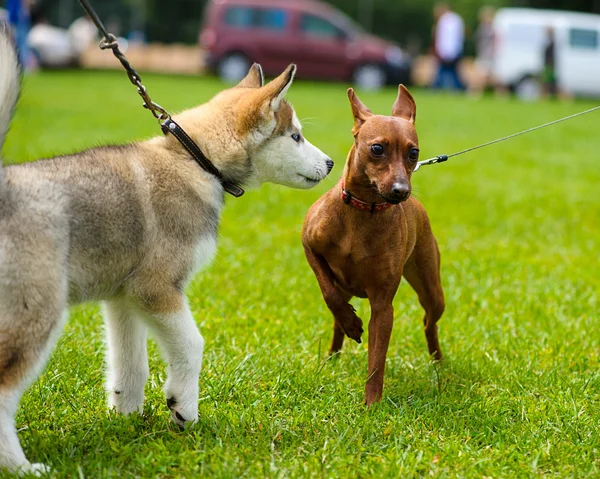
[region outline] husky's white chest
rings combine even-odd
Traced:
[[[194,253],[194,257],[193,272],[196,273],[210,264],[214,258],[217,248],[217,239],[216,235],[209,234],[202,237],[195,246]]]

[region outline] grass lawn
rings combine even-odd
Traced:
[[[166,369],[155,346],[150,349],[151,373],[143,416],[121,417],[106,410],[103,382],[103,325],[97,304],[76,307],[43,375],[25,395],[17,419],[21,440],[29,460],[51,464],[56,477],[483,477],[600,477],[600,268],[598,254],[600,247],[600,111],[418,171],[413,180],[415,194],[426,205],[442,254],[442,278],[448,307],[440,323],[440,342],[447,361],[434,367],[428,359],[421,319],[423,313],[413,291],[403,282],[395,300],[395,323],[387,363],[384,400],[368,410],[362,404],[367,364],[367,347],[348,341],[338,359],[326,360],[332,321],[300,246],[300,229],[306,209],[339,178],[351,141],[352,120],[344,86],[297,82],[288,95],[304,122],[306,136],[337,161],[330,178],[311,191],[299,191],[268,185],[237,200],[228,198],[222,222],[219,253],[212,267],[197,276],[188,288],[191,306],[206,343],[201,383],[199,424],[183,433],[169,419],[161,389]],[[4,151],[4,162],[21,162],[102,144],[125,142],[161,133],[123,73],[41,73],[25,79],[23,93]],[[589,102],[524,104],[508,99],[486,98],[479,100],[414,90],[422,158],[455,151],[594,106]],[[143,76],[153,99],[173,112],[200,103],[224,87],[214,79]],[[373,112],[389,114],[396,90],[360,95]],[[368,303],[354,301],[361,318],[368,319]]]

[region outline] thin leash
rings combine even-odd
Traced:
[[[421,166],[434,164],[444,162],[453,157],[460,155],[485,147],[537,130],[543,128],[580,116],[587,114],[600,109],[600,105],[593,108],[562,118],[519,132],[497,139],[487,142],[477,146],[465,149],[449,155],[441,155],[425,160],[418,162],[417,165],[413,171],[417,171]]]
[[[221,173],[215,166],[204,154],[198,146],[179,124],[172,120],[171,115],[162,107],[151,100],[146,88],[142,83],[139,75],[128,61],[118,45],[117,38],[112,34],[108,32],[88,0],[79,0],[79,2],[104,37],[99,46],[101,50],[110,49],[126,71],[131,83],[137,87],[138,94],[143,98],[143,107],[149,110],[158,121],[164,134],[171,133],[181,144],[202,168],[219,179],[225,191],[236,197],[243,196],[244,190],[238,185],[225,179]]]

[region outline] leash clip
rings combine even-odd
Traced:
[[[434,164],[444,162],[448,160],[448,155],[438,155],[438,156],[425,160],[418,162],[416,166],[413,171],[414,172],[418,171],[419,170],[421,166]]]

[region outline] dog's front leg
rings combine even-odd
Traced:
[[[182,429],[186,422],[196,422],[198,418],[199,376],[201,369],[204,345],[204,340],[199,331],[194,320],[184,295],[179,293],[176,297],[172,296],[161,301],[160,305],[180,305],[174,310],[165,312],[163,306],[147,314],[148,324],[154,333],[168,363],[167,379],[164,389],[167,401],[173,419]]]
[[[105,302],[105,320],[106,326],[108,371],[107,380],[108,402],[110,408],[114,408],[119,412],[125,414],[136,412],[142,413],[144,398],[144,387],[149,375],[147,352],[147,328],[133,308],[123,301],[115,301]]]
[[[337,352],[341,347],[343,338],[341,331],[349,337],[360,343],[363,330],[362,325],[362,320],[355,314],[354,309],[348,302],[348,296],[341,292],[334,283],[334,278],[330,268],[325,259],[321,256],[316,254],[309,248],[305,246],[304,249],[307,260],[312,269],[317,279],[324,299],[328,307],[334,315],[336,326],[334,326],[334,336],[331,347],[330,354]]]
[[[369,298],[371,306],[371,316],[369,324],[368,355],[368,377],[365,389],[365,402],[368,406],[380,400],[382,396],[386,357],[393,325],[393,307],[391,299],[373,299]]]

